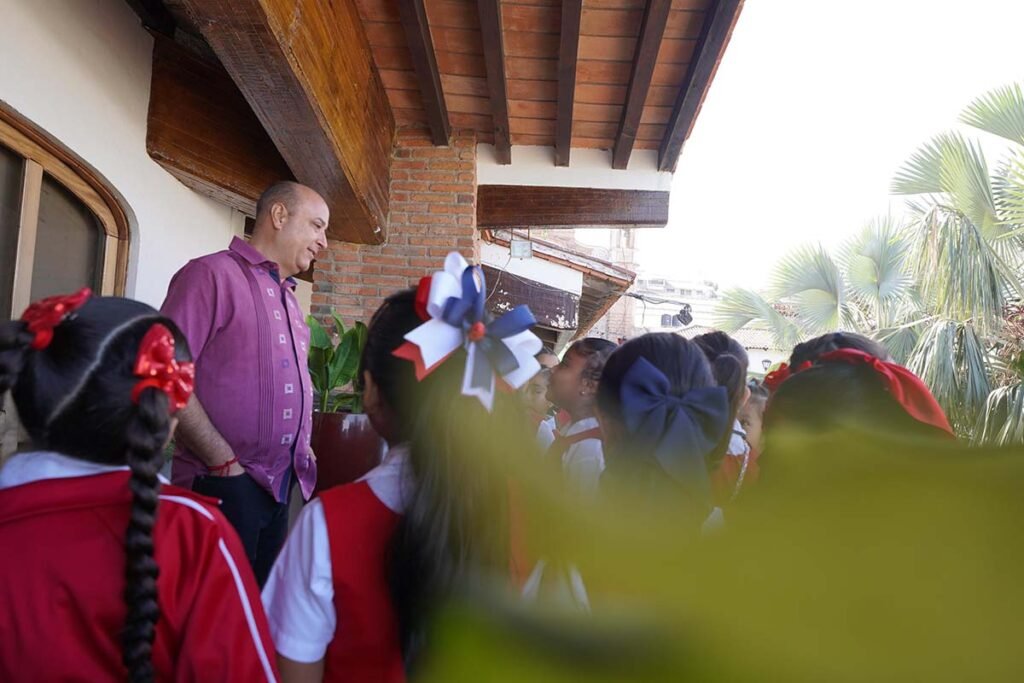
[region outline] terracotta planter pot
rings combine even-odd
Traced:
[[[317,413],[313,415],[311,444],[317,459],[318,475],[316,490],[318,492],[334,486],[354,481],[380,463],[384,450],[384,442],[375,431],[366,414],[340,413]]]

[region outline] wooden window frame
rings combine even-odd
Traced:
[[[48,174],[85,205],[97,219],[104,233],[100,294],[107,296],[123,296],[125,292],[130,252],[130,228],[128,216],[112,188],[89,165],[0,101],[0,143],[24,159],[24,166],[19,213],[19,229],[11,312],[15,317],[31,303],[31,287],[43,174]]]

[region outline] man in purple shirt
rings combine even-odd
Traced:
[[[188,340],[196,365],[196,390],[189,404],[180,412],[172,471],[173,483],[222,500],[222,510],[238,532],[262,587],[286,536],[288,499],[292,485],[297,482],[305,499],[311,496],[316,480],[316,462],[310,446],[312,387],[306,359],[310,333],[293,292],[296,284],[292,277],[307,270],[321,249],[327,247],[328,206],[314,190],[295,182],[275,183],[260,196],[251,242],[235,238],[229,249],[191,261],[172,278],[162,312],[177,323]]]

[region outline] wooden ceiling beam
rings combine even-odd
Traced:
[[[686,81],[677,98],[659,150],[659,170],[674,172],[684,144],[692,129],[708,89],[742,8],[743,0],[714,0],[714,6],[708,9]]]
[[[297,179],[322,194],[330,209],[330,231],[333,238],[353,242],[373,244],[384,242],[389,203],[389,177],[395,121],[372,56],[355,0],[179,0],[236,84]]]
[[[480,185],[477,194],[477,225],[479,229],[546,227],[664,227],[668,220],[669,192],[661,191],[600,189],[567,187],[486,185]]]
[[[419,88],[433,143],[439,146],[447,146],[450,140],[450,123],[439,71],[425,7],[424,0],[399,0],[398,4],[402,23],[417,79]]]
[[[504,57],[504,41],[500,0],[477,0],[492,116],[496,157],[499,164],[511,164],[511,145],[509,113]]]
[[[149,156],[184,184],[199,193],[226,204],[253,217],[258,197],[271,183],[294,179],[291,171],[229,75],[219,64],[208,62],[163,35],[155,35],[146,143]]]
[[[633,62],[626,102],[613,147],[612,164],[613,169],[626,169],[635,143],[644,107],[647,97],[672,4],[671,0],[647,0]]]
[[[581,17],[582,13],[582,0],[563,0],[561,15],[560,44],[559,60],[555,141],[555,166],[568,166],[570,162],[574,105],[576,86],[576,70],[579,46]]]

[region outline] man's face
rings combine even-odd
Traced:
[[[551,372],[547,394],[548,399],[558,407],[569,410],[576,405],[585,389],[583,374],[587,361],[586,357],[570,350],[565,355],[562,361]]]
[[[282,277],[289,277],[307,271],[322,249],[326,248],[327,244],[326,232],[328,227],[329,211],[325,201],[315,192],[307,188],[301,188],[291,203],[291,209],[281,204],[284,211],[279,214],[275,212],[274,219],[279,256]]]

